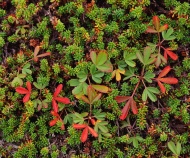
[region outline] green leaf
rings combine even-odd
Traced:
[[[21,78],[17,77],[15,77],[11,83],[11,86],[14,87],[15,87],[16,83],[20,84],[18,85],[21,86],[23,85],[23,82]]]
[[[17,77],[21,78],[25,78],[26,76],[26,74],[18,74]]]
[[[105,120],[106,114],[106,113],[100,111],[102,110],[99,110],[93,115],[95,116],[97,120]]]
[[[157,88],[153,87],[147,87],[148,91],[153,92],[151,93],[159,94],[160,92]]]
[[[92,79],[97,83],[101,83],[102,81],[102,79],[98,77],[92,76]]]
[[[135,69],[131,67],[128,68],[130,69],[125,72],[125,76],[128,76],[123,79],[124,81],[134,76]]]
[[[156,77],[155,76],[155,74],[151,72],[149,72],[149,71],[145,73],[144,78],[147,82],[152,83],[152,78]]]
[[[32,74],[32,71],[29,69],[23,68],[22,71],[23,74]]]
[[[96,67],[93,63],[90,68],[90,73],[93,74],[96,72]]]
[[[151,101],[155,102],[157,99],[157,98],[154,94],[154,93],[148,90],[148,87],[147,89],[147,93],[148,97],[152,100]]]
[[[133,145],[135,148],[139,148],[138,147],[139,144],[137,139],[135,137],[133,140]]]
[[[171,40],[175,39],[175,36],[171,36],[174,30],[172,29],[174,28],[169,28],[167,31],[163,31],[162,34],[163,39],[166,40]]]
[[[88,74],[88,72],[86,71],[80,71],[77,75],[78,79],[79,77],[79,82],[83,82],[86,81]]]
[[[48,85],[44,84],[40,84],[36,82],[33,82],[33,85],[38,89],[43,89]]]
[[[97,123],[98,128],[104,133],[107,133],[108,132],[108,128],[106,126],[102,125],[99,123]]]
[[[141,52],[138,52],[136,53],[137,57],[141,62],[142,63],[144,64],[144,59]]]
[[[71,86],[78,86],[80,83],[78,79],[73,79],[69,80],[70,87]]]
[[[129,54],[127,53],[129,52],[125,52],[124,55],[125,62],[130,66],[132,67],[136,66],[136,64],[133,60],[137,58],[136,54],[133,53]]]
[[[177,150],[176,152],[176,147],[173,141],[169,141],[171,142],[168,142],[168,145],[169,149],[174,153],[172,154],[178,155]]]
[[[142,95],[142,100],[145,101],[147,100],[148,94],[147,93],[147,89],[145,88]]]
[[[30,68],[31,64],[29,63],[26,64],[26,66],[25,64],[23,68],[27,69]]]
[[[97,67],[100,71],[105,72],[112,72],[113,71],[113,67],[110,61],[107,60],[106,63],[105,63],[102,65],[97,65]]]
[[[90,54],[91,59],[94,64],[96,64],[96,58],[97,56],[95,51],[91,51]]]
[[[149,59],[151,54],[151,48],[147,46],[148,47],[145,47],[143,54],[144,56],[144,60],[143,58],[144,65],[148,65],[150,61]]]
[[[135,67],[136,65],[136,63],[134,61],[130,60],[125,60],[125,61],[127,64],[128,65],[131,67]]]
[[[93,76],[98,77],[103,77],[104,76],[104,72],[96,71],[97,72],[93,73]]]
[[[100,51],[98,54],[96,61],[96,64],[95,65],[99,66],[104,64],[107,60],[108,56],[106,52],[104,51]]]
[[[75,112],[73,115],[73,122],[76,123],[83,124],[84,120],[83,116],[80,114]]]
[[[176,146],[176,150],[178,157],[180,155],[181,151],[181,143],[177,142]]]
[[[81,82],[79,85],[72,90],[72,93],[75,95],[79,94],[83,89],[83,84]]]
[[[88,112],[84,112],[80,114],[83,118],[84,117],[88,116],[89,113]]]

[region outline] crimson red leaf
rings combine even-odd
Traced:
[[[159,86],[162,93],[165,93],[166,89],[163,84],[159,81],[158,82],[158,86]]]
[[[56,112],[52,110],[51,113],[53,116],[59,117],[59,114]]]
[[[126,101],[131,97],[129,96],[116,96],[115,99],[117,102],[118,103],[120,103]]]
[[[82,129],[86,127],[88,125],[84,124],[73,124],[73,128],[78,129]]]
[[[177,84],[178,82],[179,81],[175,78],[167,77],[169,78],[159,78],[159,81],[169,84]]]
[[[58,106],[54,98],[52,101],[53,110],[57,113],[58,111]]]
[[[51,126],[53,126],[57,123],[58,119],[57,118],[55,119],[50,121],[49,124]]]
[[[66,104],[69,104],[70,102],[69,98],[63,97],[58,97],[54,98],[56,101]]]
[[[178,58],[178,56],[174,53],[171,51],[167,49],[165,49],[165,51],[173,60],[177,60]]]
[[[159,78],[166,76],[171,69],[171,67],[170,66],[166,66],[161,72],[158,77]]]
[[[120,117],[121,120],[123,120],[127,117],[130,107],[130,105],[131,101],[129,100],[125,105],[123,109],[122,108],[122,113]]]
[[[131,103],[132,101],[131,106],[131,107],[133,114],[137,114],[138,112],[137,105],[136,107],[136,102],[132,99]]]
[[[23,103],[27,102],[28,101],[30,97],[30,93],[27,93],[23,98]]]
[[[86,127],[83,131],[80,138],[81,142],[85,142],[87,140],[88,134],[88,127],[86,125]]]
[[[157,31],[159,30],[160,26],[160,21],[158,16],[153,16],[153,23]]]
[[[26,84],[28,91],[31,92],[31,84],[28,80],[26,83]]]
[[[93,135],[91,136],[98,137],[98,133],[92,128],[88,126],[89,132]]]
[[[61,90],[62,90],[63,86],[62,84],[59,84],[54,93],[53,97],[57,97]]]
[[[94,124],[95,126],[96,122],[94,119],[90,119],[90,120],[93,126]]]
[[[16,93],[17,92],[20,94],[26,94],[30,92],[26,89],[22,87],[17,87],[16,89]]]

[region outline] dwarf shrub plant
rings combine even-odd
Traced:
[[[158,1],[146,0],[78,0],[72,1],[48,0],[0,0],[0,8],[0,90],[0,157],[12,157],[17,158],[32,157],[53,158],[66,157],[81,158],[92,157],[118,158],[147,157],[188,157],[190,150],[189,126],[190,118],[190,91],[189,57],[190,27],[190,3],[182,0],[171,1],[167,0]]]

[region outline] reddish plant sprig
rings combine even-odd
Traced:
[[[80,138],[81,142],[85,142],[87,140],[88,136],[88,132],[90,132],[91,135],[95,137],[98,137],[98,133],[92,128],[86,124],[73,124],[73,128],[78,129],[83,129],[83,131]]]
[[[62,124],[61,129],[64,130],[65,128],[64,123],[60,116],[57,112],[53,111],[51,111],[51,113],[54,117],[54,119],[49,122],[50,127],[51,126],[53,126],[58,122],[56,121],[60,121]]]
[[[69,98],[63,97],[58,97],[58,96],[61,91],[63,87],[63,85],[61,84],[59,84],[55,91],[53,95],[52,102],[53,109],[57,114],[58,110],[58,106],[57,102],[60,102],[65,104],[69,104],[70,102]]]
[[[25,94],[25,96],[23,98],[23,103],[27,102],[30,98],[31,93],[32,91],[31,84],[28,80],[26,83],[26,85],[27,89],[23,87],[18,87],[16,88],[16,92],[18,92],[20,94]]]
[[[157,83],[158,81],[158,86],[159,86],[162,93],[165,93],[166,89],[162,83],[163,81],[163,83],[172,84],[177,84],[178,82],[179,81],[175,78],[171,77],[168,77],[162,78],[167,75],[171,69],[171,67],[170,66],[166,66],[160,73],[158,77],[159,78],[156,78]]]

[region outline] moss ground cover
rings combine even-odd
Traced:
[[[164,0],[158,1],[148,0],[19,0],[0,0],[0,127],[0,157],[28,158],[97,158],[101,157],[110,158],[170,158],[187,158],[190,154],[190,59],[189,54],[190,44],[190,2],[186,0]]]

